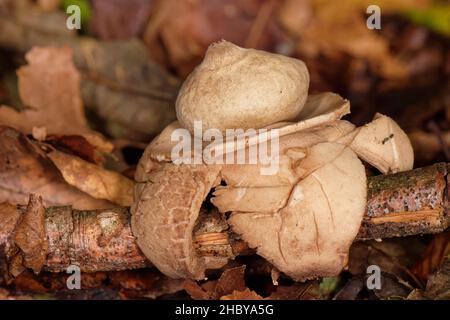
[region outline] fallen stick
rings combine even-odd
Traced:
[[[74,210],[69,207],[50,207],[45,210],[45,234],[48,245],[44,269],[55,272],[66,271],[69,265],[77,265],[85,272],[121,270],[148,267],[150,263],[140,251],[131,232],[129,211],[125,208],[114,208],[106,210],[82,211]],[[364,240],[437,233],[444,231],[450,224],[448,196],[448,166],[444,162],[431,166],[391,175],[370,177],[368,184],[368,197],[367,210],[355,241]],[[199,219],[193,236],[198,255],[219,255],[231,257],[250,251],[245,242],[241,241],[229,230],[221,232],[209,232],[208,230],[217,230],[217,225],[208,226],[206,220],[212,225],[208,215],[203,214]],[[6,210],[5,204],[0,212],[0,247],[11,248],[14,233],[26,208],[20,207],[15,210]]]

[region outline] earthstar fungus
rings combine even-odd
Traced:
[[[135,203],[132,207],[132,229],[139,246],[148,259],[165,274],[174,278],[204,279],[206,269],[220,268],[228,262],[222,257],[200,257],[195,253],[192,236],[198,217],[215,207],[227,219],[228,227],[279,270],[297,281],[338,274],[346,264],[350,245],[357,235],[365,211],[367,194],[366,173],[361,159],[385,173],[409,170],[413,165],[413,152],[407,136],[391,118],[377,114],[373,121],[359,128],[341,118],[350,111],[349,102],[336,94],[324,93],[308,96],[309,74],[302,61],[252,49],[243,49],[225,41],[210,46],[203,61],[188,78],[181,89],[176,104],[178,120],[170,125],[148,145],[139,163],[136,173]],[[279,133],[279,166],[275,175],[262,175],[260,169],[263,165],[259,160],[253,164],[180,164],[172,162],[171,151],[175,144],[171,138],[175,130],[184,128],[194,135],[194,121],[201,121],[204,129],[215,128],[225,133],[226,129],[258,129],[277,128]],[[245,149],[258,142],[257,137],[245,137]],[[216,156],[224,156],[228,141],[223,143]]]

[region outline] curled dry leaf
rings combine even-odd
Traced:
[[[80,135],[51,135],[45,137],[44,142],[49,144],[55,147],[55,148],[69,151],[75,155],[89,162],[97,164],[102,164],[105,160],[104,155],[96,148],[86,140],[87,139]],[[38,139],[36,140],[42,141]]]
[[[242,264],[242,266],[231,268],[224,271],[220,277],[214,290],[214,300],[225,295],[230,294],[234,291],[242,291],[246,289],[244,277],[246,266]]]
[[[96,199],[85,193],[66,183],[58,170],[38,147],[29,140],[26,136],[14,129],[6,127],[0,126],[0,163],[0,202],[7,201],[11,203],[26,204],[30,193],[42,196],[45,205],[71,205],[75,208],[80,209],[97,209],[110,207],[111,203],[107,201]]]
[[[21,269],[19,266],[15,265],[19,261],[24,265],[22,267],[31,268],[37,275],[45,264],[48,250],[48,243],[45,230],[45,209],[42,202],[42,198],[31,194],[26,211],[21,217],[15,230],[14,238],[14,242],[18,249],[18,253],[15,253],[15,257],[11,258],[13,266],[12,269],[15,277],[18,274],[14,272]]]
[[[192,299],[197,300],[210,300],[212,295],[211,292],[207,291],[195,281],[188,279],[184,280],[183,287],[183,288],[189,295]]]
[[[193,299],[198,300],[205,300],[218,299],[225,295],[231,294],[235,291],[243,291],[247,289],[245,284],[244,275],[246,267],[245,264],[241,266],[227,269],[223,272],[218,280],[213,280],[209,281],[201,286],[195,282],[191,280],[185,280],[184,284],[184,288]]]
[[[134,182],[123,175],[116,172],[107,170],[97,165],[88,162],[78,157],[74,156],[55,150],[47,154],[48,157],[58,169],[67,183],[88,194],[97,199],[104,199],[123,206],[130,206],[133,202],[133,194]]]
[[[20,211],[18,210],[16,205],[13,205],[3,201],[0,205],[0,243],[5,244],[5,248],[0,248],[0,271],[2,262],[1,259],[1,254],[4,253],[9,252],[11,243],[11,239],[10,238],[13,233],[15,227],[18,220],[20,216]]]
[[[27,134],[32,132],[34,127],[45,127],[47,134],[81,134],[92,144],[104,152],[112,152],[112,145],[102,135],[90,129],[85,118],[83,103],[80,90],[80,73],[75,67],[72,60],[72,50],[68,47],[58,48],[48,47],[44,48],[36,47],[26,54],[27,65],[22,67],[18,70],[19,88],[20,96],[24,104],[30,108],[20,112],[5,106],[0,107],[0,124],[14,127]]]

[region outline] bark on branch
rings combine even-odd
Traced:
[[[151,265],[140,251],[131,232],[129,211],[125,208],[114,208],[106,210],[84,211],[74,210],[70,207],[50,207],[45,210],[45,234],[48,244],[44,269],[56,272],[65,271],[70,264],[79,265],[82,271],[88,272],[132,269],[146,267]],[[368,200],[366,213],[356,240],[377,239],[422,234],[438,233],[444,231],[450,224],[448,196],[448,164],[441,163],[436,165],[391,175],[370,177],[368,184]],[[246,253],[249,249],[245,243],[229,230],[222,232],[212,232],[215,223],[223,223],[204,214],[199,219],[193,236],[199,255],[216,255],[232,256]],[[9,211],[4,204],[0,209],[0,252],[2,247],[8,251],[14,244],[14,235],[27,208],[20,207]]]

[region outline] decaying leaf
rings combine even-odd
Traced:
[[[234,290],[231,294],[225,295],[220,298],[220,300],[262,300],[263,298],[254,291],[251,290],[247,288],[246,290],[240,291]]]
[[[412,300],[424,300],[429,299],[442,300],[446,300],[450,299],[450,255],[447,255],[444,259],[441,267],[434,273],[429,276],[425,289],[415,289],[408,295],[407,299]]]
[[[173,294],[179,292],[183,290],[183,280],[177,279],[164,278],[159,281],[159,282],[148,288],[144,296],[151,299],[155,299],[165,295],[168,295]]]
[[[319,289],[318,281],[310,281],[303,283],[295,283],[289,286],[278,286],[274,292],[268,297],[265,299],[272,300],[316,300],[321,299],[321,293]]]
[[[22,101],[29,109],[19,112],[5,106],[0,107],[0,124],[12,126],[26,133],[31,133],[34,127],[45,127],[47,134],[81,134],[92,144],[101,150],[107,152],[112,152],[112,144],[106,141],[104,137],[90,129],[85,117],[80,88],[80,73],[75,67],[72,60],[72,50],[68,47],[58,48],[50,47],[44,48],[36,47],[26,54],[28,65],[22,67],[18,70],[19,90]]]
[[[247,266],[243,265],[242,266],[228,269],[223,272],[216,284],[214,291],[214,300],[225,295],[230,294],[235,290],[240,291],[245,290],[246,287],[244,277],[244,273]]]
[[[225,295],[231,294],[235,291],[244,291],[247,289],[244,278],[244,273],[247,266],[243,265],[238,267],[233,267],[225,270],[221,275],[218,280],[211,280],[204,283],[200,285],[196,282],[192,280],[184,280],[184,288],[191,297],[196,300],[205,300],[218,299]]]
[[[61,1],[57,0],[38,0],[37,2],[39,7],[43,10],[46,11],[51,11],[56,10],[59,6]]]
[[[189,295],[192,299],[197,300],[209,300],[211,297],[211,292],[209,292],[200,286],[196,281],[190,280],[184,280],[183,284],[183,288]]]
[[[393,275],[401,284],[405,284],[410,287],[421,287],[422,283],[414,274],[410,269],[417,263],[423,253],[424,247],[418,240],[408,239],[394,239],[381,242],[372,241],[356,243],[351,247],[348,268],[353,275],[361,275],[366,276],[368,266],[373,265],[379,266],[382,271],[387,274]]]
[[[58,169],[67,183],[81,190],[95,198],[108,200],[114,203],[125,206],[130,206],[133,202],[133,194],[134,182],[122,175],[116,172],[107,170],[97,165],[88,162],[80,158],[56,150],[52,150],[47,155]]]
[[[391,52],[388,42],[375,32],[367,28],[365,12],[369,5],[379,5],[383,10],[383,14],[401,13],[407,8],[422,8],[431,1],[425,0],[416,0],[376,1],[360,0],[326,1],[322,0],[244,1],[232,0],[234,1],[197,1],[193,2],[155,1],[152,5],[152,14],[144,36],[144,39],[153,55],[161,62],[173,67],[184,77],[190,72],[201,59],[209,43],[224,39],[245,47],[259,48],[272,51],[285,51],[291,54],[295,52],[306,58],[319,59],[325,57],[335,57],[341,54],[349,55],[356,59],[367,60],[376,71],[386,78],[404,78],[408,73],[407,65]],[[283,42],[283,32],[290,36],[291,41]]]
[[[136,298],[140,296],[145,296],[146,298],[155,299],[161,296],[175,293],[183,290],[183,280],[171,279],[163,275],[155,269],[143,269],[139,270],[133,270],[107,273],[106,277],[110,282],[110,287],[115,288],[120,288],[121,294],[128,298]]]
[[[444,233],[436,235],[433,239],[428,245],[424,253],[423,259],[415,266],[412,270],[417,277],[425,282],[431,274],[439,270],[442,266],[446,258],[450,253],[450,233],[445,231]]]
[[[68,150],[75,155],[89,162],[97,164],[102,164],[105,160],[103,154],[96,148],[86,140],[87,139],[80,135],[51,135],[45,137],[44,142],[49,144],[53,146],[58,149],[62,149],[64,151]],[[43,141],[38,139],[36,140]]]
[[[443,150],[450,148],[450,131],[441,132],[440,134],[433,133],[420,130],[416,130],[408,134],[415,154],[415,158],[421,162],[427,163],[436,158],[440,152],[446,152]]]
[[[33,299],[32,296],[24,295],[16,295],[3,288],[0,288],[0,300],[31,300]]]
[[[403,283],[397,279],[394,275],[382,272],[381,271],[380,278],[380,289],[373,289],[373,294],[380,299],[403,299],[407,297],[411,292],[413,288],[408,283]]]
[[[19,250],[17,254],[21,256],[21,260],[24,267],[32,269],[37,275],[45,264],[48,247],[45,229],[45,209],[42,202],[42,198],[34,195],[30,195],[30,199],[26,211],[20,219],[15,230],[14,241]]]
[[[100,41],[91,37],[77,37],[73,30],[69,30],[64,27],[67,16],[64,12],[57,11],[50,14],[38,9],[27,1],[27,5],[18,5],[18,1],[12,1],[11,8],[0,8],[0,29],[4,31],[0,35],[0,46],[23,53],[29,50],[34,46],[61,46],[68,45],[73,49],[75,66],[81,71],[83,78],[81,89],[84,103],[90,110],[102,120],[100,125],[112,136],[142,141],[146,141],[161,131],[164,127],[175,119],[173,104],[179,87],[179,81],[149,59],[148,51],[145,45],[138,39],[111,41]]]
[[[425,295],[429,298],[434,299],[450,299],[450,256],[447,256],[440,270],[431,276],[428,281],[426,287],[425,291]]]
[[[14,129],[6,127],[0,126],[0,163],[0,202],[6,201],[11,203],[20,204],[26,204],[30,193],[42,196],[45,205],[71,205],[75,208],[82,209],[96,209],[110,207],[111,203],[107,201],[96,199],[85,193],[66,183],[58,170],[48,158],[26,136]]]
[[[249,1],[231,0],[224,2],[220,0],[196,1],[155,1],[152,5],[152,14],[143,38],[155,58],[176,68],[181,76],[186,76],[201,59],[204,52],[210,43],[223,39],[234,42],[239,45],[267,49],[273,47],[279,30],[271,17],[275,11],[276,1],[269,1],[253,0]],[[162,56],[164,52],[168,56]]]
[[[368,6],[375,4],[383,7],[383,14],[395,12],[399,12],[410,5],[419,7],[425,5],[428,1],[401,1],[354,1],[348,0],[340,1],[308,0],[291,0],[283,2],[279,12],[280,21],[283,27],[292,35],[296,36],[299,40],[297,44],[297,51],[303,56],[310,58],[316,58],[323,55],[328,56],[334,56],[342,52],[350,55],[358,59],[365,59],[386,78],[406,78],[408,70],[405,63],[391,53],[388,43],[376,33],[367,28],[364,14]]]
[[[101,39],[109,40],[114,39],[124,39],[138,36],[142,33],[150,13],[151,0],[130,0],[126,1],[116,0],[93,0],[92,3],[93,15],[90,30]]]
[[[3,201],[0,205],[0,243],[5,244],[4,248],[0,249],[0,257],[3,250],[4,254],[10,250],[11,239],[10,238],[13,233],[13,231],[20,216],[20,212],[15,204],[13,205]],[[0,262],[0,271],[1,269],[1,260]]]
[[[347,282],[339,292],[338,291],[334,297],[334,300],[355,300],[360,292],[362,291],[365,285],[365,280],[363,276],[356,276],[347,281]]]

